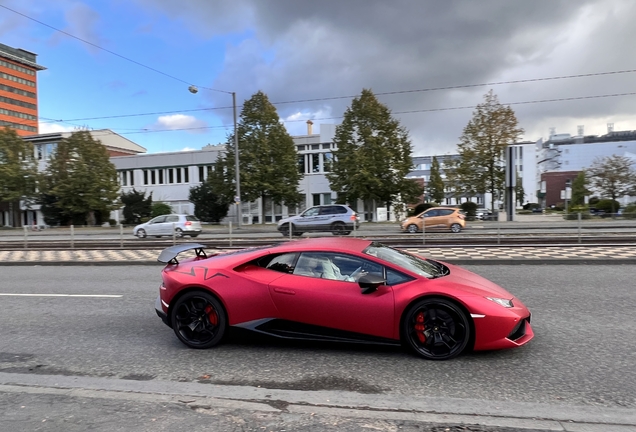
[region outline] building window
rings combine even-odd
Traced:
[[[152,170],[150,171],[151,175],[151,183],[152,185],[156,184],[156,171],[154,170]]]
[[[519,147],[519,159],[522,159],[523,157],[523,147]]]
[[[182,178],[181,173],[181,168],[176,168],[176,183],[180,183],[182,182],[181,179]]]
[[[452,205],[452,198],[446,198],[445,201],[446,199],[446,204],[448,205]]]
[[[159,170],[158,171],[158,183],[160,184],[164,184],[164,171],[165,170],[161,169]]]
[[[297,163],[298,165],[298,172],[302,174],[304,174],[306,173],[305,168],[305,155],[299,154],[301,155],[298,155]]]
[[[332,200],[331,193],[326,193],[324,194],[323,195],[323,204],[327,205],[332,204]]]
[[[120,171],[120,177],[122,186],[127,186],[127,173],[126,171],[122,171],[121,173]]]
[[[43,158],[43,152],[42,145],[37,145],[36,148],[37,154],[37,158],[38,160],[42,160]]]
[[[129,170],[130,180],[130,186],[134,186],[134,172],[132,169],[130,172]]]
[[[169,170],[168,168],[168,182],[169,184],[173,184],[174,182],[174,169],[170,168]]]
[[[199,166],[198,168],[199,178],[199,183],[203,183],[205,181],[204,174],[204,168],[203,166]]]
[[[320,145],[318,144],[313,144],[312,146],[311,144],[311,148],[312,150],[316,150],[320,149]]]
[[[149,183],[148,174],[148,170],[143,170],[143,183],[144,185],[148,185]]]
[[[312,154],[310,155],[311,161],[311,172],[314,173],[318,173],[320,172],[319,155],[320,154]]]
[[[321,195],[319,194],[312,194],[313,204],[314,206],[319,205],[321,204],[320,199]]]
[[[184,173],[184,183],[189,183],[189,167],[185,167],[184,169],[183,167]]]
[[[333,155],[330,151],[329,153],[325,153],[323,156],[323,172],[331,172],[333,163]]]

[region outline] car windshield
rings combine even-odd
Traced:
[[[365,249],[363,253],[379,258],[401,268],[431,279],[447,275],[449,271],[446,267],[441,264],[434,261],[429,261],[396,249],[387,246],[380,243],[374,242]]]

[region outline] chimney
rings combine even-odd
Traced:
[[[312,135],[313,131],[312,128],[313,122],[310,120],[309,120],[305,123],[307,123],[307,133],[308,135]]]

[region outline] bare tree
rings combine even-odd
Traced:
[[[613,155],[601,158],[596,158],[591,166],[586,170],[586,174],[589,179],[590,186],[605,198],[610,198],[614,201],[626,195],[632,195],[636,193],[636,171],[631,167],[634,163],[629,157],[616,155]],[[612,214],[617,210],[612,208]]]

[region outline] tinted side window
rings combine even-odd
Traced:
[[[391,269],[387,269],[386,273],[387,281],[387,285],[392,286],[405,282],[406,282],[413,279],[412,278],[396,271]]]
[[[451,209],[445,209],[443,210],[439,210],[439,216],[448,216],[454,213],[455,210]]]
[[[335,213],[338,214],[345,214],[349,211],[348,210],[346,207],[342,206],[337,206],[336,209]]]
[[[273,258],[267,265],[266,268],[269,269],[285,273],[293,273],[294,269],[294,265],[298,254],[296,253],[290,253],[286,254],[283,254]]]
[[[149,222],[151,223],[161,223],[165,222],[166,218],[166,216],[159,216]]]
[[[189,221],[198,221],[200,220],[196,217],[191,215],[187,215],[189,216],[186,216],[186,220]]]
[[[322,207],[320,211],[320,214],[323,215],[331,215],[336,213],[335,210],[336,209],[332,206],[328,206],[326,207]]]
[[[438,210],[430,210],[424,213],[424,217],[432,217],[440,215]]]
[[[179,217],[177,216],[169,216],[166,218],[166,222],[179,222]]]

